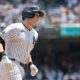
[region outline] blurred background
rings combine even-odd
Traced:
[[[21,22],[22,21],[21,12],[23,8],[27,5],[31,5],[33,4],[38,5],[45,11],[45,15],[42,19],[38,25],[34,26],[34,28],[38,31],[39,35],[39,38],[37,42],[33,51],[31,52],[34,64],[39,68],[39,72],[36,77],[31,77],[29,73],[29,69],[25,67],[26,75],[24,79],[25,80],[80,80],[80,0],[0,0],[0,32],[8,25],[12,23],[19,22]]]

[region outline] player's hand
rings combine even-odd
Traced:
[[[36,76],[36,75],[38,72],[38,68],[33,64],[30,65],[31,72],[31,76]]]
[[[2,57],[1,63],[4,64],[4,69],[6,69],[6,71],[11,71],[12,69],[12,63],[10,59],[9,59],[6,55]]]

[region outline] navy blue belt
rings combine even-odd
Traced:
[[[26,65],[20,62],[19,63],[22,67],[26,67],[24,66]],[[10,60],[15,61],[17,60],[10,58],[9,57]]]

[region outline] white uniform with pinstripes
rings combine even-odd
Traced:
[[[30,31],[26,28],[25,27],[22,23],[14,23],[10,25],[3,31],[3,32],[1,36],[4,40],[6,44],[5,45],[5,51],[6,55],[10,58],[16,59],[17,62],[13,62],[15,61],[11,62],[14,64],[15,67],[17,65],[18,66],[17,69],[19,67],[20,72],[21,70],[22,76],[23,78],[24,72],[24,71],[22,67],[17,63],[20,62],[21,62],[25,64],[28,63],[28,58],[32,49],[34,48],[34,45],[37,40],[38,36],[38,34],[35,29],[32,28]],[[3,79],[6,80],[10,80],[8,79]],[[7,73],[5,72],[3,71],[3,73]],[[0,79],[0,80],[4,80],[2,79]],[[1,66],[0,69],[1,71]]]

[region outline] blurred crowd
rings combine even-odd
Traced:
[[[80,5],[79,0],[65,0],[65,3],[64,4],[60,4],[55,6],[49,6],[48,9],[48,15],[50,16],[52,24],[53,23],[79,23],[80,21]]]
[[[45,67],[42,67],[42,69],[38,74],[35,79],[36,80],[80,80],[80,71],[75,71],[77,72],[73,71],[75,72],[69,72],[64,74],[60,69],[53,69],[47,66],[43,66]]]
[[[21,12],[25,6],[29,6],[33,4],[33,5],[37,5],[38,4],[38,0],[0,0],[0,25],[1,27],[5,27],[10,24],[12,23],[19,22],[22,20]]]
[[[52,2],[55,0],[0,0],[0,27],[5,27],[10,24],[16,22],[18,22],[22,20],[21,13],[22,9],[26,6],[34,4],[39,5],[44,9],[46,18],[50,23],[51,24],[59,24],[59,25],[64,23],[68,23],[66,24],[71,23],[69,24],[74,23],[80,23],[80,5],[79,0],[64,0],[64,4],[62,1],[62,4],[57,5],[54,3]],[[47,65],[43,65],[41,66],[40,66],[38,75],[35,78],[35,80],[80,80],[80,69],[79,69],[75,71],[71,71],[71,69],[66,73],[65,73],[58,68],[58,69],[53,68]],[[46,26],[47,20],[46,21],[44,17],[43,20],[39,23],[41,24],[37,26],[40,26],[37,28],[41,28]],[[48,3],[49,1],[49,5]]]
[[[43,27],[47,27],[46,26],[47,21],[51,23],[49,24],[54,24],[58,23],[56,24],[71,23],[80,23],[80,5],[79,0],[64,0],[64,3],[63,0],[60,1],[62,1],[61,3],[57,5],[58,4],[54,3],[56,0],[53,1],[53,0],[48,1],[50,0],[0,0],[0,26],[7,26],[8,24],[21,21],[21,13],[22,9],[26,6],[31,5],[33,4],[38,5],[42,8],[44,9],[45,13],[46,18],[45,16],[42,21],[41,20],[39,28]],[[58,3],[58,0],[57,1]],[[46,19],[48,20],[45,20]]]
[[[65,73],[59,68],[51,66],[51,68],[49,65],[45,64],[44,65],[40,65],[38,75],[37,73],[36,77],[25,77],[24,80],[80,80],[80,69],[74,70],[76,69],[70,69]]]

